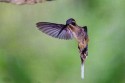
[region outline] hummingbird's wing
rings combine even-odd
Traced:
[[[84,28],[84,30],[87,34],[87,26],[83,26],[82,28]]]
[[[66,39],[67,40],[68,39],[72,39],[73,37],[72,32],[68,29],[66,25],[53,23],[45,22],[40,22],[36,24],[39,30],[43,32],[44,33],[56,38],[62,39]]]
[[[82,28],[84,29],[85,33],[85,39],[87,43],[89,41],[88,32],[87,26],[83,26]]]

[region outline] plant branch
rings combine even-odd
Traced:
[[[47,1],[53,1],[51,0],[0,0],[0,2],[10,3],[17,4],[21,4],[19,5],[24,4],[32,4],[41,3]]]

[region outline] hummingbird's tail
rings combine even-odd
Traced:
[[[85,54],[81,54],[80,58],[81,56],[81,78],[84,79],[84,62],[86,58],[86,55]]]
[[[88,47],[84,48],[85,49],[80,49],[80,47],[78,46],[80,54],[81,62],[81,78],[84,79],[84,64],[86,57],[87,59],[88,51]]]
[[[84,63],[82,63],[81,66],[81,78],[84,79]]]
[[[85,60],[87,57],[87,51],[84,52],[85,49],[80,52],[81,54],[80,56],[81,60],[81,78],[84,79],[84,64]]]

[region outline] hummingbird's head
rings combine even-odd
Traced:
[[[72,24],[72,25],[76,26],[76,23],[74,19],[72,18],[71,18],[66,21],[66,25]]]

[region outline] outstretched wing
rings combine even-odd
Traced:
[[[67,25],[53,23],[45,22],[40,22],[36,24],[39,30],[43,32],[44,33],[56,38],[63,39],[67,39],[65,40],[69,39],[72,39],[73,37],[72,32],[65,26]]]

